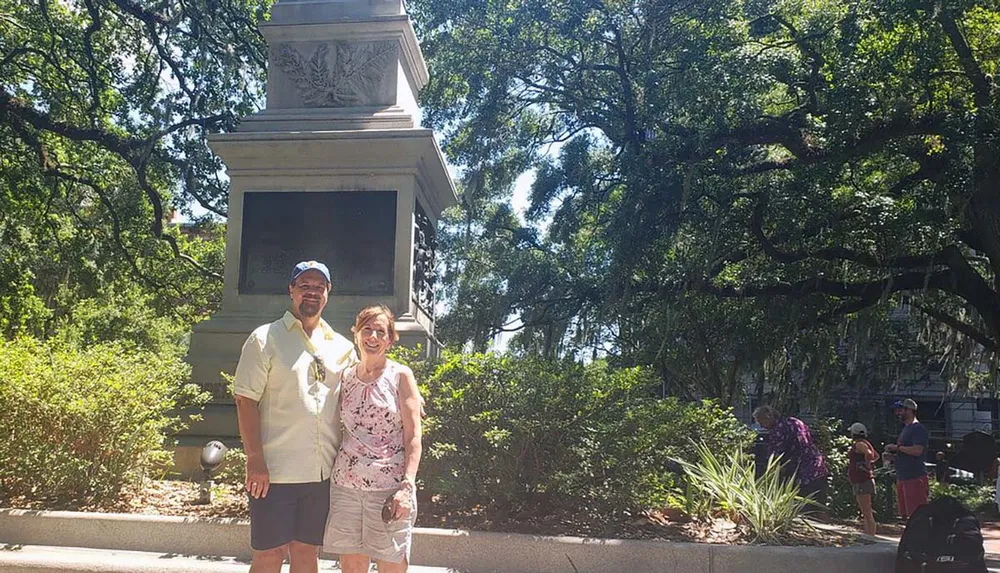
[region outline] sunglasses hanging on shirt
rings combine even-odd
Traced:
[[[326,369],[324,364],[321,358],[316,355],[312,355],[313,361],[311,365],[311,369],[314,377],[318,382],[325,382],[326,376]]]

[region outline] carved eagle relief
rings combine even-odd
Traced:
[[[277,62],[280,68],[295,85],[306,107],[344,107],[364,105],[374,99],[383,80],[397,56],[397,43],[393,41],[378,41],[358,43],[339,42],[333,43],[334,51],[333,68],[331,72],[328,58],[331,44],[320,44],[310,58],[306,58],[301,51],[289,44],[283,44],[278,47]]]

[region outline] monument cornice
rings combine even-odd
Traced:
[[[238,132],[283,132],[316,131],[345,131],[403,129],[414,128],[413,116],[405,109],[398,106],[390,107],[299,108],[265,109],[243,120],[238,128]]]
[[[223,158],[231,175],[244,177],[311,176],[326,174],[411,174],[416,177],[423,199],[432,213],[439,213],[457,202],[457,192],[440,149],[430,128],[397,129],[352,131],[255,132],[236,132],[208,136],[211,149]]]

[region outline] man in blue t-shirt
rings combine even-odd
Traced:
[[[927,455],[929,435],[926,429],[916,418],[917,404],[911,398],[900,401],[896,401],[893,406],[895,415],[905,425],[896,443],[888,445],[886,450],[896,456],[895,464],[897,481],[897,498],[900,515],[905,519],[912,515],[916,508],[928,502],[929,492],[928,478],[925,464]]]

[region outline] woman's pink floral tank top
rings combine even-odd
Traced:
[[[341,419],[344,430],[342,442],[335,461],[332,477],[334,484],[361,490],[385,490],[398,488],[403,477],[405,457],[403,441],[403,428],[398,388],[399,381],[398,364],[389,360],[380,377],[368,384],[357,377],[357,366],[350,367],[344,371],[341,388]]]

